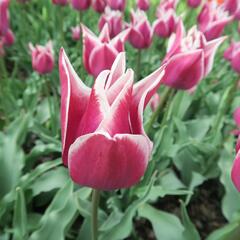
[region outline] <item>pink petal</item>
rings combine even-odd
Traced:
[[[238,190],[239,192],[240,190],[240,151],[238,151],[237,155],[234,161],[234,164],[232,169],[231,176],[233,182],[235,186]]]
[[[233,115],[234,115],[234,119],[237,126],[240,128],[240,107],[236,108]]]
[[[131,43],[133,47],[139,49],[144,48],[145,42],[144,43],[144,38],[142,34],[139,30],[134,27],[132,27],[130,32],[129,35],[129,42]]]
[[[110,38],[109,27],[107,23],[106,22],[102,29],[99,36],[99,40],[103,43],[104,42],[108,43],[110,40]]]
[[[61,83],[61,121],[62,139],[63,157],[63,161],[66,166],[68,163],[68,150],[70,146],[75,140],[79,135],[78,131],[80,122],[87,105],[90,94],[90,89],[81,81],[72,67],[65,53],[63,47],[60,52],[59,59],[59,72]]]
[[[78,138],[70,148],[69,163],[70,173],[73,181],[81,185],[103,190],[111,190],[129,187],[137,183],[144,174],[151,151],[148,144],[148,140],[145,136],[139,135],[120,134],[116,135],[112,138],[106,133],[93,133]]]
[[[238,73],[240,73],[240,49],[236,49],[238,50],[234,51],[232,58],[231,63],[232,68]]]

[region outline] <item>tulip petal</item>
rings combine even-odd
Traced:
[[[238,190],[239,192],[240,190],[240,151],[238,151],[236,158],[235,158],[231,174],[231,177],[234,184]]]
[[[68,159],[68,151],[69,147],[75,140],[78,135],[79,124],[87,105],[90,94],[90,89],[81,81],[72,67],[65,53],[63,47],[60,52],[59,59],[59,72],[61,83],[61,123],[62,135],[63,161],[65,165],[67,165]]]
[[[144,43],[144,38],[140,31],[134,27],[132,27],[130,32],[129,35],[129,40],[133,47],[139,49],[144,48],[145,42]]]
[[[109,43],[110,39],[109,27],[107,23],[106,22],[102,29],[99,36],[99,40],[102,42],[104,42]]]
[[[69,153],[69,161],[70,175],[75,182],[81,185],[103,190],[111,190],[129,187],[137,183],[144,174],[151,151],[148,144],[148,140],[145,136],[139,135],[120,134],[116,135],[112,138],[106,133],[94,133],[86,135],[80,137],[71,145]]]

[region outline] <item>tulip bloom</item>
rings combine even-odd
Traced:
[[[204,77],[211,71],[213,64],[215,54],[220,44],[224,41],[224,37],[216,39],[211,41],[207,41],[203,34],[194,27],[190,29],[187,35],[184,34],[184,29],[182,21],[179,21],[177,28],[176,33],[171,36],[169,42],[167,55],[163,61],[166,65],[165,74],[163,79],[163,83],[171,87],[178,89],[183,89],[187,90],[192,88],[196,86],[200,80]]]
[[[92,0],[92,6],[95,11],[99,13],[103,13],[107,4],[106,1],[107,0]]]
[[[225,10],[226,10],[232,15],[236,18],[234,19],[240,20],[240,4],[239,0],[225,0],[223,4]]]
[[[150,5],[150,1],[148,0],[137,0],[137,6],[140,10],[147,11],[149,9]]]
[[[126,4],[126,0],[107,0],[107,3],[110,8],[114,10],[124,11],[125,9]]]
[[[54,60],[52,42],[50,41],[45,45],[47,46],[36,45],[36,47],[34,47],[30,42],[29,47],[31,52],[32,58],[32,66],[34,70],[40,74],[44,74],[49,73],[53,70],[54,66]]]
[[[239,137],[237,142],[236,149],[236,158],[235,158],[231,174],[231,177],[234,184],[238,191],[240,192],[240,137]]]
[[[157,8],[156,15],[158,16],[159,14],[159,10],[160,12],[165,11],[171,9],[175,10],[179,0],[161,0],[160,3]]]
[[[167,38],[175,31],[177,23],[178,20],[174,10],[172,9],[167,9],[169,10],[160,11],[159,9],[158,14],[158,19],[154,21],[153,26],[153,30],[156,36],[163,38]]]
[[[72,38],[75,42],[76,41],[80,40],[81,34],[81,29],[79,25],[76,26],[71,28],[72,34]]]
[[[127,38],[128,34],[128,29],[122,32],[116,36],[110,41],[109,29],[107,24],[105,24],[98,38],[95,34],[91,32],[88,28],[82,25],[83,43],[83,61],[85,68],[87,72],[95,77],[97,77],[100,72],[107,69],[110,69],[116,57],[120,52],[124,51],[124,44]]]
[[[137,12],[132,11],[131,14],[131,23],[129,27],[130,31],[129,36],[129,41],[134,48],[141,49],[147,48],[151,45],[152,41],[153,32],[150,24],[145,13],[146,12],[144,12],[140,10],[135,11]]]
[[[72,7],[76,10],[81,11],[88,9],[91,4],[91,0],[71,0]]]
[[[198,8],[196,7],[200,6],[202,0],[188,0],[187,2],[189,7],[194,8]]]
[[[129,68],[125,73],[125,53],[120,53],[113,64],[111,70],[107,70],[100,73],[96,79],[92,89],[88,87],[78,78],[62,48],[59,59],[59,66],[61,85],[61,119],[62,141],[62,154],[63,162],[69,169],[72,180],[81,185],[103,190],[111,190],[130,187],[138,182],[145,172],[152,149],[152,144],[143,129],[143,110],[159,86],[163,73],[163,69],[161,68],[133,86],[134,72]]]
[[[240,42],[232,42],[230,46],[224,53],[224,58],[228,60],[229,61],[230,61],[232,67],[236,72],[240,74]]]
[[[52,3],[56,5],[59,5],[64,6],[68,4],[68,0],[52,0]]]
[[[105,12],[105,14],[101,15],[101,17],[99,20],[98,26],[100,31],[102,30],[105,24],[107,24],[109,29],[110,38],[112,38],[114,37],[121,32],[123,28],[122,13],[119,11],[111,11],[108,7]]]
[[[207,40],[211,40],[217,38],[221,36],[224,30],[225,26],[233,20],[233,16],[228,16],[228,13],[223,9],[221,5],[219,7],[216,2],[207,2],[202,9],[198,17],[198,24],[199,30],[203,32]]]

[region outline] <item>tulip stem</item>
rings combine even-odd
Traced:
[[[97,240],[98,238],[98,208],[100,197],[100,191],[95,189],[93,189],[92,196],[92,240]]]
[[[136,71],[136,80],[138,81],[140,79],[140,75],[141,63],[141,54],[142,56],[141,51],[142,53],[141,49],[138,49],[137,55],[137,59],[136,64],[137,62]]]
[[[79,14],[79,22],[81,25],[82,21],[83,13],[80,9]]]
[[[0,67],[2,75],[3,78],[6,79],[8,78],[8,75],[7,71],[4,57],[0,57]]]
[[[64,36],[64,11],[63,7],[60,6],[59,9],[59,16],[60,20],[59,18],[60,25],[59,23],[60,29],[60,36],[61,44],[63,47],[65,39]]]

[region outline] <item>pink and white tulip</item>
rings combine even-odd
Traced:
[[[32,60],[32,66],[34,70],[40,74],[46,74],[52,72],[52,71],[54,67],[54,59],[52,43],[50,40],[45,46],[38,45],[37,44],[35,48],[30,42],[29,47],[29,48],[31,52]]]
[[[150,5],[150,1],[148,0],[137,0],[137,6],[140,10],[147,11],[149,9]]]
[[[197,8],[198,7],[201,5],[202,0],[188,0],[187,2],[189,7],[193,8]]]
[[[76,10],[78,11],[82,11],[86,10],[90,7],[91,3],[91,0],[71,0],[72,7]]]
[[[81,36],[81,28],[78,24],[77,26],[71,28],[72,34],[72,38],[75,42],[76,41],[80,40]]]
[[[153,31],[150,24],[144,11],[138,10],[136,12],[132,11],[131,14],[131,23],[129,27],[130,31],[128,40],[134,48],[141,49],[147,48],[150,47],[151,43],[152,43]]]
[[[99,13],[103,13],[107,4],[106,1],[107,0],[92,0],[92,7],[95,11]]]
[[[223,4],[225,10],[227,10],[230,14],[234,16],[235,19],[240,20],[240,1],[238,0],[225,0]]]
[[[240,137],[239,135],[238,140],[236,146],[236,155],[233,166],[231,174],[231,177],[234,184],[238,191],[240,192]]]
[[[68,0],[52,0],[52,3],[56,5],[64,6],[68,5]]]
[[[207,40],[212,40],[221,36],[223,32],[226,25],[230,23],[233,19],[233,17],[228,15],[228,14],[224,9],[222,5],[219,5],[214,1],[210,2],[207,2],[203,7],[198,17],[198,26],[199,30],[203,32]]]
[[[171,9],[175,10],[177,6],[179,0],[161,0],[160,3],[157,8],[156,14],[157,18],[159,14],[159,10],[161,12]]]
[[[229,60],[234,71],[236,71],[239,75],[240,73],[240,42],[232,42],[229,48],[225,50],[224,54],[224,58],[228,60],[228,62]]]
[[[107,0],[107,3],[110,8],[114,10],[124,11],[126,6],[126,0]]]
[[[5,35],[9,28],[9,6],[10,0],[1,0],[0,3],[0,34],[1,36]]]
[[[206,76],[210,72],[212,68],[215,54],[219,46],[225,39],[225,37],[219,38],[211,41],[207,41],[203,34],[194,27],[190,29],[186,36],[182,22],[183,21],[179,21],[177,28],[176,33],[171,36],[169,42],[167,54],[163,61],[166,65],[165,74],[163,79],[163,83],[171,87],[178,89],[183,89],[188,90],[194,88],[202,78]]]
[[[85,68],[90,75],[97,77],[100,72],[107,69],[110,69],[115,59],[119,53],[124,51],[124,44],[128,36],[129,30],[125,30],[111,39],[110,38],[108,25],[106,23],[98,37],[93,33],[86,27],[82,25],[83,43],[83,61]]]
[[[158,11],[158,19],[155,20],[153,24],[153,30],[156,36],[163,38],[167,38],[174,32],[175,32],[178,19],[175,13],[175,10],[171,9],[167,9],[169,10]]]
[[[108,8],[106,8],[104,14],[102,14],[99,20],[98,26],[100,31],[102,30],[105,24],[107,24],[109,29],[110,37],[111,38],[115,37],[118,34],[122,31],[123,27],[122,13],[119,11],[115,11],[111,10]]]
[[[143,112],[145,107],[159,86],[164,72],[162,68],[157,70],[149,76],[133,85],[134,79],[134,74],[133,70],[129,69],[125,72],[125,53],[120,53],[114,62],[110,71],[108,70],[101,72],[96,79],[92,88],[87,87],[77,75],[70,63],[62,48],[60,53],[59,62],[59,66],[61,85],[61,120],[62,142],[62,154],[63,162],[69,169],[72,180],[80,185],[103,190],[112,190],[122,188],[127,188],[139,182],[145,171],[149,160],[152,148],[152,143],[144,131],[143,126]]]

